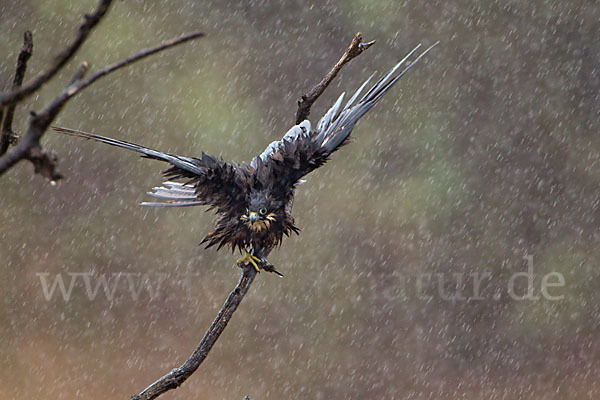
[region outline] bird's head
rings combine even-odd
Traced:
[[[247,200],[247,206],[246,213],[242,215],[240,219],[251,229],[254,231],[261,231],[265,229],[270,229],[272,223],[276,222],[278,217],[277,212],[282,206],[281,202],[275,200],[268,193],[262,192],[252,192]]]

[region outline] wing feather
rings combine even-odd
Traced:
[[[373,77],[369,77],[358,89],[342,109],[343,93],[321,119],[317,125],[316,130],[312,131],[310,122],[306,120],[290,129],[280,141],[272,142],[261,155],[255,157],[251,164],[255,171],[255,175],[261,184],[270,186],[272,191],[279,191],[280,197],[291,198],[294,189],[302,177],[324,164],[332,153],[341,147],[348,139],[357,121],[369,111],[394,85],[403,76],[433,48],[439,43],[435,43],[420,54],[398,73],[397,72],[406,62],[420,48],[420,44],[413,49],[399,62],[378,81],[356,102]]]
[[[155,187],[153,192],[148,192],[152,196],[166,201],[164,202],[143,202],[142,205],[149,206],[180,206],[207,205],[221,213],[239,208],[245,199],[244,181],[238,178],[237,167],[204,152],[200,158],[186,157],[162,152],[132,143],[71,129],[59,127],[52,127],[55,131],[65,134],[92,140],[141,153],[144,157],[167,162],[173,166],[162,173],[169,179],[185,179],[186,183],[166,181],[163,187]]]

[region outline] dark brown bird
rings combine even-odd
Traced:
[[[201,241],[208,247],[217,246],[217,250],[227,245],[244,253],[244,257],[239,259],[237,263],[250,263],[256,268],[278,273],[265,259],[273,248],[281,243],[283,236],[299,232],[291,214],[294,192],[303,177],[325,163],[334,152],[347,142],[356,122],[377,103],[400,78],[428,52],[433,46],[424,51],[395,76],[401,66],[419,49],[420,45],[414,49],[361,97],[363,91],[372,77],[368,78],[342,108],[343,93],[313,129],[308,119],[290,129],[281,140],[272,143],[248,164],[228,163],[211,155],[202,153],[201,157],[188,157],[165,153],[135,144],[66,128],[52,127],[58,132],[93,140],[142,153],[144,157],[168,162],[173,166],[162,173],[168,180],[160,187],[156,187],[148,194],[162,201],[141,203],[147,206],[188,206],[203,205],[215,210],[218,217],[215,228]]]

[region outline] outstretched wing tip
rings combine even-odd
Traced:
[[[372,75],[362,84],[346,105],[335,118],[331,119],[328,112],[319,123],[317,137],[325,151],[329,154],[333,152],[346,142],[357,121],[365,114],[394,86],[396,82],[427,54],[432,49],[439,44],[439,40],[419,54],[397,74],[396,73],[407,61],[411,57],[422,47],[422,43],[418,44],[411,50],[368,90],[356,104],[353,104],[375,74]]]
[[[310,135],[306,135],[306,127],[310,127],[310,122],[306,120],[294,126],[285,134],[281,140],[271,143],[260,156],[255,157],[251,164],[257,170],[270,163],[269,167],[278,168],[277,172],[272,173],[285,181],[287,186],[294,187],[300,178],[322,165],[328,160],[330,155],[348,141],[349,136],[358,120],[368,112],[395,84],[406,73],[432,49],[440,43],[438,41],[419,54],[405,66],[406,62],[423,46],[421,42],[412,49],[363,94],[364,90],[374,77],[375,73],[368,77],[351,97],[346,104],[341,106],[346,93],[342,93],[318,122],[314,131],[308,131]],[[397,71],[405,64],[401,72]]]

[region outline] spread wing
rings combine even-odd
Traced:
[[[243,178],[238,175],[237,167],[204,153],[198,158],[186,157],[162,152],[128,142],[109,138],[76,130],[59,127],[51,127],[56,131],[61,133],[93,140],[134,151],[143,154],[143,157],[167,162],[173,166],[162,173],[168,180],[160,187],[156,187],[148,194],[163,201],[156,202],[145,202],[141,205],[154,206],[183,206],[206,205],[216,209],[218,213],[225,213],[243,206],[245,195]],[[171,179],[184,180],[185,183],[171,181]]]
[[[357,121],[371,109],[393,86],[410,69],[438,43],[436,43],[424,51],[395,76],[394,75],[407,60],[412,55],[419,49],[421,45],[417,46],[361,97],[359,97],[373,76],[366,80],[342,109],[343,93],[336,102],[320,120],[316,128],[312,131],[310,122],[306,120],[290,129],[281,140],[271,143],[262,154],[253,159],[251,166],[256,169],[255,176],[258,181],[283,197],[289,197],[301,178],[326,162],[331,154],[346,143]]]

